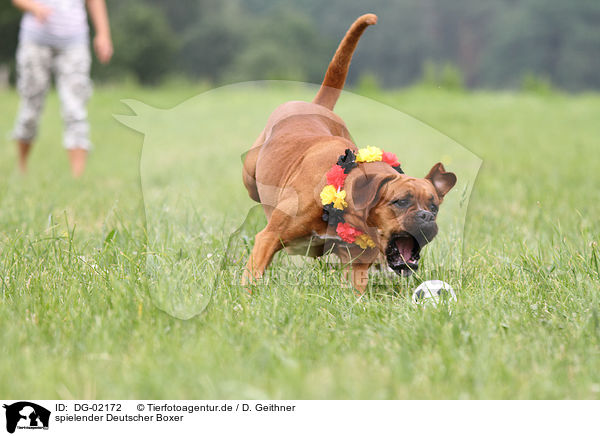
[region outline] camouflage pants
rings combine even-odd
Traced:
[[[63,48],[58,48],[27,42],[21,42],[17,50],[17,86],[21,99],[20,105],[13,134],[15,139],[27,142],[31,142],[36,137],[38,125],[47,92],[50,86],[51,74],[53,73],[61,104],[61,113],[64,124],[64,132],[63,141],[66,149],[82,148],[87,150],[91,147],[89,136],[86,105],[92,91],[90,76],[91,57],[88,45],[78,44]]]

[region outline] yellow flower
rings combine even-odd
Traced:
[[[329,204],[333,202],[336,209],[342,210],[349,205],[345,202],[346,192],[343,190],[337,191],[333,185],[328,185],[323,188],[320,194],[323,206]]]
[[[377,147],[368,146],[365,148],[359,149],[356,159],[356,162],[374,162],[382,160],[382,150]]]
[[[374,248],[375,244],[371,238],[366,234],[361,234],[356,238],[355,243],[356,244],[360,246],[360,248],[364,249],[369,248]]]

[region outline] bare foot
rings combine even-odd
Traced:
[[[21,173],[26,173],[27,169],[27,162],[28,158],[31,148],[31,143],[20,140],[17,142],[18,146],[18,163]]]
[[[86,166],[87,156],[87,150],[81,148],[77,148],[68,150],[72,174],[74,178],[78,178],[82,176]]]

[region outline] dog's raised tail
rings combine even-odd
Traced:
[[[365,14],[357,19],[350,27],[337,49],[329,65],[323,82],[313,102],[329,109],[333,109],[341,93],[346,79],[352,57],[358,42],[365,29],[369,26],[377,23],[377,16],[373,14]]]

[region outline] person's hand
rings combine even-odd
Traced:
[[[113,53],[113,47],[111,38],[107,35],[99,34],[95,36],[93,43],[95,52],[98,59],[102,64],[108,63],[112,57]]]
[[[45,23],[50,15],[52,14],[52,9],[45,5],[40,3],[36,3],[32,11],[31,11],[37,20],[41,23]]]

